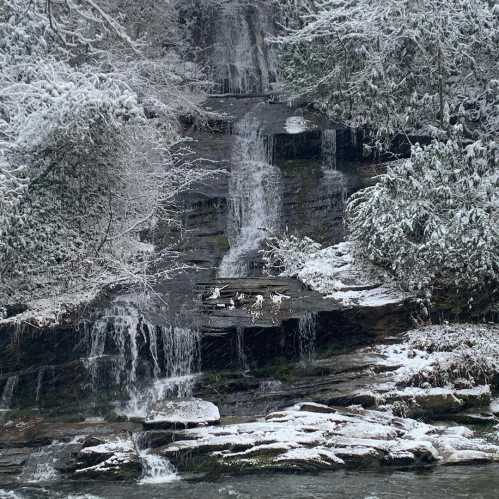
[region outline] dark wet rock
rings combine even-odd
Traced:
[[[26,447],[22,448],[6,448],[0,449],[0,482],[8,477],[16,477],[21,474],[23,467],[32,451],[32,449]]]

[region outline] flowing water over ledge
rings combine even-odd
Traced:
[[[45,498],[114,499],[126,497],[130,499],[150,498],[191,499],[197,498],[212,499],[228,498],[235,499],[273,499],[280,496],[289,499],[424,499],[442,497],[453,498],[496,499],[499,488],[499,466],[471,466],[455,468],[440,468],[435,470],[414,472],[400,471],[390,473],[370,472],[342,472],[301,475],[273,474],[226,478],[222,481],[207,482],[203,481],[176,481],[160,484],[148,483],[133,485],[96,483],[86,484],[61,483],[35,487],[30,485],[0,488],[0,498],[25,498],[34,499]]]

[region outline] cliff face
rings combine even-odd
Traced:
[[[365,183],[355,167],[360,158],[360,145],[349,130],[337,128],[319,113],[306,107],[291,106],[277,96],[278,80],[276,57],[267,39],[277,31],[275,13],[267,2],[212,2],[208,0],[187,2],[179,8],[179,22],[190,45],[187,56],[207,68],[214,85],[204,106],[208,116],[207,121],[184,120],[184,135],[191,140],[192,163],[226,172],[196,186],[176,201],[184,208],[181,231],[160,221],[154,238],[158,252],[174,242],[180,254],[180,264],[191,268],[156,287],[157,298],[144,303],[122,290],[97,300],[61,323],[46,327],[15,314],[24,310],[12,310],[0,329],[0,392],[3,406],[13,408],[37,407],[42,410],[80,410],[90,400],[93,408],[132,396],[156,379],[187,375],[206,369],[240,368],[243,356],[247,367],[263,366],[278,358],[295,359],[301,356],[296,334],[307,314],[315,314],[314,333],[318,347],[346,341],[353,343],[406,328],[408,312],[404,302],[369,310],[358,307],[346,307],[309,290],[293,279],[263,278],[260,251],[267,237],[284,232],[311,238],[328,245],[345,239],[343,217],[346,197]],[[277,294],[287,297],[278,307],[274,302]],[[13,327],[18,318],[22,327]]]
[[[308,106],[290,105],[279,97],[276,57],[267,39],[276,33],[276,16],[268,2],[212,2],[208,0],[187,2],[179,8],[179,20],[185,39],[191,41],[186,56],[207,67],[214,85],[204,106],[208,117],[203,123],[186,117],[183,132],[190,141],[192,163],[226,172],[195,186],[176,201],[184,208],[181,229],[172,228],[160,220],[154,237],[158,253],[173,242],[180,253],[179,263],[187,268],[172,280],[164,280],[147,303],[125,290],[116,290],[49,326],[31,321],[28,316],[16,315],[24,310],[13,308],[0,327],[0,392],[3,408],[77,411],[92,412],[96,407],[135,396],[140,390],[159,379],[190,375],[201,370],[259,368],[281,358],[290,360],[300,358],[299,330],[312,313],[314,348],[361,341],[401,331],[407,326],[409,306],[405,300],[376,307],[346,306],[307,289],[298,280],[262,277],[261,250],[267,237],[284,232],[312,238],[327,245],[345,240],[343,219],[346,197],[366,182],[358,171],[360,144],[350,130],[339,128]]]

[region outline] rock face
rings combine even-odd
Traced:
[[[275,363],[242,376],[235,373],[210,374],[200,378],[195,389],[197,396],[211,400],[220,407],[222,415],[258,415],[305,399],[327,404],[347,406],[357,404],[367,408],[382,408],[403,416],[432,419],[474,420],[486,423],[495,420],[493,414],[495,405],[489,406],[492,394],[497,390],[499,369],[495,360],[495,346],[499,340],[497,326],[463,326],[433,327],[413,331],[380,345],[356,348],[346,353],[332,353],[293,364]],[[475,344],[471,352],[469,346],[478,342],[482,344],[482,350]],[[434,351],[436,340],[440,351]],[[470,374],[463,380],[464,370]]]
[[[231,472],[259,470],[309,470],[366,467],[477,463],[498,461],[499,447],[457,424],[496,424],[499,409],[493,399],[499,381],[497,327],[427,328],[399,336],[410,328],[414,301],[377,276],[363,274],[355,265],[345,235],[343,220],[346,196],[368,183],[384,166],[362,162],[362,144],[356,134],[337,126],[309,107],[280,102],[274,92],[277,73],[265,36],[274,32],[270,2],[218,2],[195,0],[180,7],[180,20],[193,19],[188,34],[215,82],[214,94],[205,102],[206,119],[183,117],[184,135],[191,140],[192,162],[218,171],[208,183],[200,183],[176,201],[185,209],[179,229],[161,221],[154,237],[158,253],[173,245],[182,255],[178,262],[187,270],[155,287],[159,299],[143,303],[131,293],[118,288],[84,305],[36,319],[23,303],[2,307],[0,330],[0,481],[11,482],[19,475],[24,481],[57,479],[136,481],[159,465],[171,471],[170,460],[180,471]],[[326,246],[289,277],[263,277],[260,248],[271,231],[312,237]],[[219,273],[222,260],[241,240],[252,241],[236,254],[244,256],[244,272],[237,275]],[[432,426],[409,418],[453,420],[450,428]],[[107,419],[83,421],[85,417],[98,415]],[[122,407],[140,409],[134,417]]]
[[[160,283],[155,290],[160,298],[132,310],[133,297],[120,302],[123,290],[117,289],[64,314],[53,312],[48,321],[31,315],[22,304],[5,307],[7,318],[0,322],[0,409],[22,409],[31,406],[43,411],[67,412],[88,415],[90,410],[102,413],[115,401],[129,398],[131,386],[147,385],[159,378],[184,376],[199,370],[263,366],[276,358],[295,359],[300,356],[300,346],[296,339],[300,324],[312,314],[317,320],[317,346],[399,332],[407,328],[411,305],[403,301],[368,310],[361,307],[345,308],[312,292],[295,280],[249,278],[231,282],[217,281],[217,273],[222,260],[229,250],[230,235],[240,228],[229,215],[245,192],[230,192],[229,173],[235,171],[240,162],[248,161],[236,147],[248,139],[240,131],[241,122],[250,117],[256,128],[250,131],[265,150],[272,168],[279,171],[281,202],[272,216],[280,230],[286,228],[298,235],[313,235],[326,243],[338,242],[344,238],[343,214],[346,195],[358,189],[363,182],[350,162],[360,159],[360,145],[349,130],[334,127],[318,112],[297,106],[292,106],[266,95],[276,77],[264,35],[272,32],[268,2],[257,2],[256,7],[233,2],[208,6],[209,2],[200,1],[187,5],[179,15],[195,19],[189,27],[193,41],[207,43],[206,62],[216,74],[217,88],[214,92],[231,92],[238,96],[211,96],[205,104],[207,120],[184,119],[185,134],[189,139],[194,163],[225,172],[195,186],[176,201],[185,208],[180,231],[161,221],[154,237],[158,253],[173,244],[181,254],[180,265],[197,266],[182,273],[173,280]],[[257,244],[245,257],[250,276],[261,276],[262,263]],[[226,19],[237,31],[222,32],[217,24]],[[215,288],[222,288],[221,299],[208,300]],[[232,48],[251,50],[235,54],[219,53]],[[260,227],[258,216],[255,220],[255,229],[263,233],[269,227]],[[243,293],[247,300],[236,300]],[[220,39],[229,35],[230,41]]]
[[[499,448],[474,437],[471,432],[461,427],[442,429],[408,419],[394,417],[387,413],[365,410],[359,407],[343,409],[314,404],[304,403],[279,412],[269,414],[265,419],[250,423],[212,428],[188,430],[177,436],[174,442],[160,449],[160,453],[175,462],[180,470],[224,471],[273,470],[306,471],[347,467],[408,466],[435,464],[459,464],[467,462],[494,462],[499,460]]]

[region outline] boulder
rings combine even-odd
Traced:
[[[143,425],[147,429],[165,429],[181,427],[189,428],[216,424],[220,422],[220,414],[218,409],[213,403],[198,399],[186,400],[163,401],[156,404],[151,412],[146,418]]]
[[[101,443],[91,446],[83,447],[78,454],[77,459],[77,463],[71,474],[71,479],[83,480],[92,479],[109,481],[130,481],[137,480],[141,474],[141,467],[140,460],[133,442],[131,438],[119,435],[113,438],[107,438]]]

